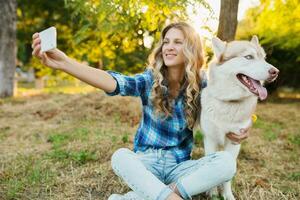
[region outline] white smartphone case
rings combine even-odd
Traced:
[[[39,33],[39,34],[41,41],[41,52],[45,52],[50,50],[56,48],[57,44],[56,39],[57,32],[56,34],[56,29],[55,27],[51,27],[47,29],[46,29]]]

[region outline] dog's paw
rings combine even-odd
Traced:
[[[235,198],[233,194],[231,193],[226,193],[225,195],[225,193],[222,195],[224,200],[235,200]]]

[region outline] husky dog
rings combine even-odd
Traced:
[[[260,45],[257,36],[253,36],[251,41],[234,41],[227,43],[222,41],[218,38],[213,38],[212,43],[215,59],[210,63],[208,71],[208,78],[207,87],[202,90],[201,101],[201,116],[200,123],[204,136],[204,146],[206,155],[217,151],[219,146],[223,146],[225,151],[229,151],[236,160],[240,149],[240,144],[235,144],[226,137],[227,133],[232,132],[236,134],[240,134],[240,129],[244,129],[250,127],[252,122],[251,117],[256,107],[258,98],[264,101],[267,97],[267,90],[262,85],[263,81],[272,82],[278,77],[279,70],[265,61],[265,53],[263,49]],[[224,199],[231,200],[235,199],[232,193],[230,181],[223,184],[222,193]],[[213,188],[210,192],[210,196],[217,195],[217,188]]]

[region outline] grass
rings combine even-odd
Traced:
[[[2,199],[24,199],[30,193],[31,198],[36,198],[42,193],[47,194],[47,186],[52,186],[56,183],[54,181],[57,174],[51,170],[51,165],[43,160],[33,156],[20,155],[16,157],[14,161],[14,165],[9,168],[2,174],[1,179],[1,191],[5,191],[4,195],[1,195],[1,197],[6,197]]]
[[[262,119],[258,119],[254,125],[255,128],[259,128],[259,129],[263,130],[263,138],[268,141],[272,141],[277,139],[280,134],[280,133],[283,129],[283,124],[279,122],[270,122]]]
[[[203,142],[203,135],[200,130],[196,130],[196,133],[194,133],[194,141],[195,145],[201,145]]]
[[[25,95],[14,98],[0,100],[0,199],[10,200],[21,199],[107,199],[111,193],[123,193],[130,190],[113,172],[110,165],[111,154],[119,148],[123,147],[132,148],[134,135],[140,118],[140,105],[138,99],[129,97],[108,97],[101,92],[63,93],[54,89],[47,93],[43,92],[29,96]],[[300,170],[299,166],[300,144],[300,103],[296,101],[291,102],[283,101],[269,101],[258,105],[256,112],[258,119],[251,131],[250,137],[243,143],[238,162],[238,171],[233,181],[233,187],[234,193],[238,200],[251,199],[255,200],[276,199],[288,199],[295,200],[300,198]],[[195,160],[203,155],[203,137],[200,131],[194,133],[195,144],[192,156]],[[194,199],[207,199],[200,195]],[[213,199],[222,199],[217,196]]]

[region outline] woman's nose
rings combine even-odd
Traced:
[[[175,48],[173,46],[169,46],[165,49],[168,51],[173,51]]]
[[[171,50],[175,49],[174,45],[171,41],[170,43],[165,44],[165,48],[169,50]]]

